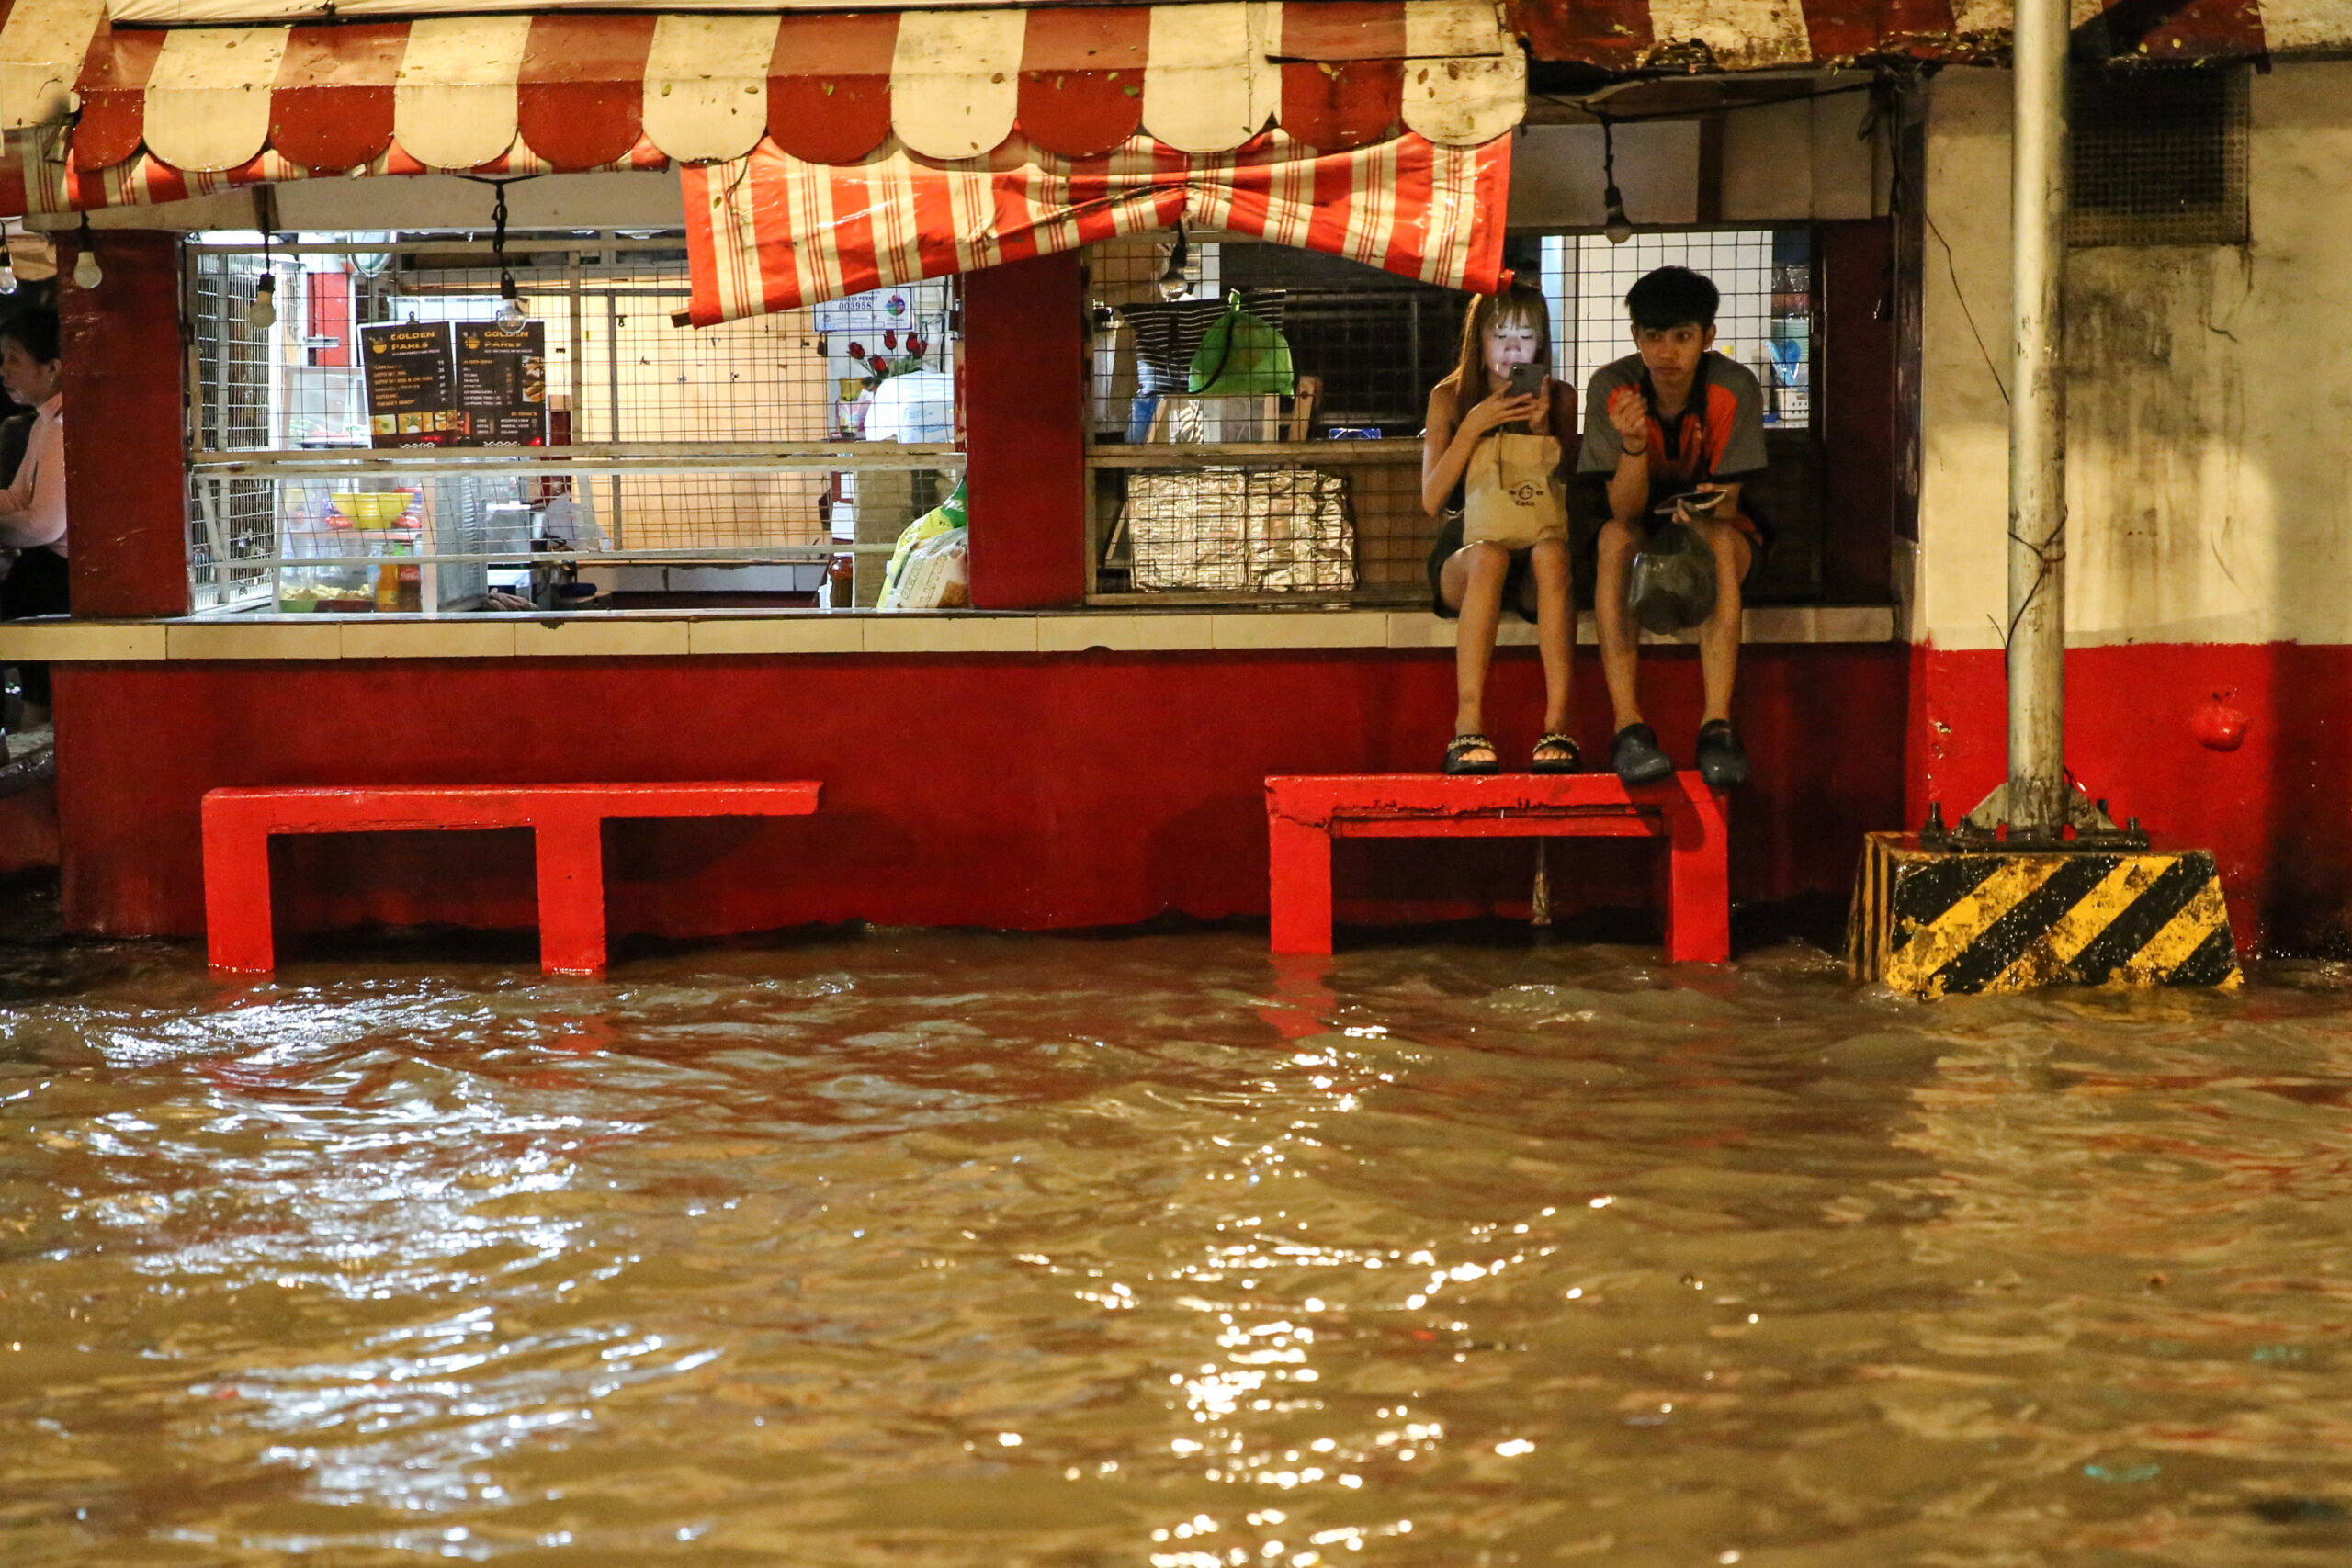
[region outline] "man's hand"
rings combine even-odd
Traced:
[[[1704,482],[1694,487],[1696,495],[1720,494],[1723,499],[1702,509],[1691,507],[1691,496],[1679,497],[1676,502],[1675,520],[1687,525],[1725,520],[1736,514],[1738,486]]]
[[[1611,397],[1607,411],[1610,423],[1620,437],[1628,456],[1643,456],[1648,438],[1648,417],[1645,400],[1637,389],[1627,387],[1621,388]]]

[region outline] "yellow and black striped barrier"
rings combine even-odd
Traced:
[[[2210,852],[2047,852],[2002,847],[1921,850],[1916,834],[1869,834],[1849,919],[1849,964],[1858,981],[1883,980],[1894,989],[1925,999],[1955,993],[2005,992],[2048,985],[2236,987],[2243,982],[2213,858]]]

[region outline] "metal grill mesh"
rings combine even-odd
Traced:
[[[2072,191],[2066,232],[2076,246],[2245,243],[2250,237],[2246,184],[2248,122],[2246,75],[2243,70],[2129,69],[2113,72],[2077,72],[2071,82],[2070,128]]]
[[[337,495],[407,488],[416,499],[401,528],[429,551],[504,550],[495,528],[483,544],[455,521],[477,513],[563,513],[563,528],[613,552],[691,552],[712,562],[829,547],[837,537],[870,548],[885,545],[916,513],[890,502],[893,479],[872,472],[866,505],[820,455],[762,452],[775,446],[881,440],[950,445],[956,437],[955,376],[958,327],[953,281],[922,283],[692,332],[672,324],[689,297],[684,254],[673,239],[520,236],[507,251],[522,304],[543,336],[548,444],[607,450],[624,471],[567,471],[560,457],[459,479],[403,480],[364,470],[371,434],[360,329],[381,322],[484,324],[500,308],[498,265],[473,236],[353,236],[274,249],[276,324],[256,329],[246,318],[266,264],[256,238],[215,235],[189,248],[186,289],[195,344],[188,535],[194,602],[201,609],[272,597],[271,559],[336,554],[354,546]],[[351,476],[334,480],[229,476],[234,456],[349,452]],[[662,459],[718,448],[726,457],[691,472],[663,471]],[[945,488],[930,473],[896,479],[897,490],[933,492]],[[455,583],[481,576],[449,562]]]

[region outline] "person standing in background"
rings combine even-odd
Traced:
[[[12,482],[0,491],[0,545],[20,552],[0,585],[0,620],[70,613],[66,489],[62,407],[62,373],[59,316],[52,309],[34,306],[0,323],[0,377],[14,400],[37,411],[25,454]],[[51,705],[50,675],[46,664],[19,665],[25,708],[22,728],[39,728],[50,722]]]

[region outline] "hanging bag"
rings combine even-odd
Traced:
[[[1209,329],[1190,364],[1187,391],[1197,396],[1290,396],[1295,389],[1295,379],[1289,344],[1282,333],[1246,309],[1238,289],[1229,295],[1227,310]]]
[[[1473,450],[1464,476],[1464,537],[1465,543],[1493,542],[1515,550],[1528,547],[1544,540],[1566,540],[1567,521],[1565,486],[1558,472],[1562,451],[1556,437],[1499,431],[1482,438]]]

